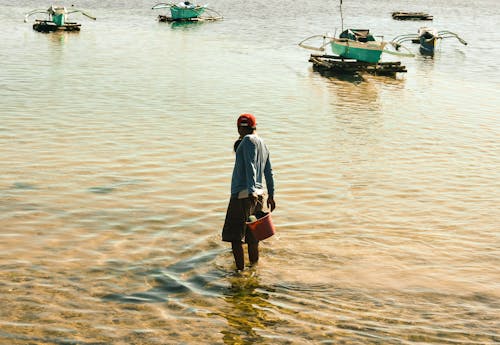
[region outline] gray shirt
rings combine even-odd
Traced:
[[[246,191],[250,194],[258,193],[258,190],[263,189],[263,175],[265,178],[268,193],[270,197],[274,197],[274,181],[271,163],[269,155],[269,151],[263,140],[255,134],[249,134],[244,137],[237,149],[231,184],[231,196],[236,197],[242,191]]]

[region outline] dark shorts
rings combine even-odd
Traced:
[[[258,242],[250,231],[247,231],[247,227],[245,223],[250,215],[262,209],[263,197],[260,195],[256,206],[254,205],[250,198],[240,199],[233,197],[230,199],[222,232],[222,240],[228,242],[243,241],[246,243],[254,243]]]

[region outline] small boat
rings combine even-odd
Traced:
[[[343,58],[352,59],[363,62],[374,63],[378,63],[385,46],[386,46],[387,42],[380,41],[376,41],[367,29],[359,30],[361,29],[347,29],[340,34],[338,38],[332,37],[330,41],[332,52]]]
[[[27,22],[29,17],[35,14],[43,13],[48,15],[48,19],[44,20],[39,19],[35,19],[35,23],[33,25],[33,29],[40,32],[65,31],[80,31],[81,24],[75,22],[71,22],[67,21],[68,14],[76,13],[78,12],[91,19],[96,20],[96,18],[82,10],[73,8],[69,10],[65,9],[67,7],[51,5],[48,9],[36,9],[29,12],[25,15],[24,21]]]
[[[298,44],[303,48],[312,50],[323,51],[325,46],[330,45],[333,53],[338,55],[338,57],[348,59],[353,59],[357,61],[366,63],[377,64],[380,60],[382,53],[386,52],[390,54],[402,56],[413,56],[413,54],[404,54],[391,51],[384,49],[388,43],[382,40],[376,40],[375,38],[368,29],[343,29],[342,0],[340,2],[340,13],[342,25],[342,31],[338,37],[326,35],[316,35],[306,38]],[[307,43],[310,40],[322,37],[323,43],[318,47],[312,46]]]
[[[406,12],[398,11],[392,13],[392,18],[396,20],[433,20],[433,16],[423,12]]]
[[[327,35],[314,35],[305,39],[298,44],[300,47],[311,50],[324,51],[326,46],[330,45],[333,53],[338,55],[340,58],[356,60],[356,61],[374,64],[379,63],[382,53],[387,53],[393,55],[408,57],[415,57],[406,47],[399,45],[409,51],[407,53],[398,53],[384,48],[390,43],[382,40],[375,40],[374,36],[370,34],[369,30],[347,29],[342,32],[338,38]],[[308,41],[319,38],[323,39],[323,43],[318,46],[309,45]]]
[[[467,45],[467,42],[460,37],[455,33],[446,30],[440,31],[430,27],[420,27],[417,34],[411,34],[401,35],[394,38],[391,43],[397,50],[402,42],[408,41],[419,44],[419,50],[422,55],[426,55],[433,56],[435,51],[438,40],[449,38],[456,38],[461,44]]]
[[[162,9],[170,9],[170,16],[163,15],[159,15],[159,21],[169,22],[174,21],[190,21],[211,20],[215,20],[222,19],[222,16],[214,10],[207,7],[207,5],[202,6],[193,4],[188,1],[183,1],[177,4],[169,3],[159,3],[152,7],[153,10]]]
[[[439,35],[437,31],[433,28],[421,27],[418,33],[418,38],[420,45],[419,50],[422,55],[433,55]]]

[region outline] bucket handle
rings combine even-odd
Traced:
[[[263,199],[263,197],[261,202],[257,196],[256,205],[259,204],[261,204],[262,209],[264,206]],[[269,208],[269,213],[272,213],[272,211],[270,207]]]

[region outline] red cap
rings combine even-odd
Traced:
[[[240,127],[240,126],[247,127],[256,128],[256,120],[255,116],[251,114],[246,113],[240,115],[237,121],[237,126]]]

